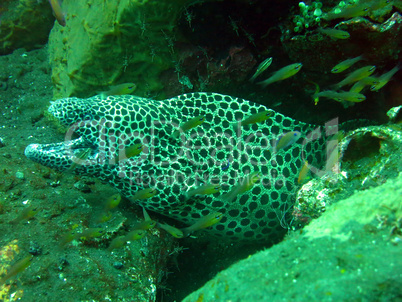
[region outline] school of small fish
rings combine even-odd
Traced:
[[[377,91],[386,85],[390,81],[392,77],[400,68],[396,66],[389,71],[379,76],[372,76],[377,67],[373,65],[369,65],[357,69],[348,74],[342,81],[332,86],[336,90],[325,90],[320,92],[318,84],[311,82],[316,86],[316,90],[312,97],[316,105],[321,97],[328,98],[343,103],[347,106],[347,103],[356,103],[366,101],[366,96],[361,93],[368,85],[371,91]],[[363,55],[356,57],[347,59],[339,63],[331,69],[331,73],[340,73],[350,68],[351,66],[364,59]],[[348,91],[340,90],[342,87],[352,85],[353,85]]]

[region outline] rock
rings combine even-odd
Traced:
[[[19,48],[24,48],[28,51],[40,47],[46,43],[48,38],[49,33],[54,23],[54,18],[52,15],[52,11],[48,1],[26,0],[12,0],[1,4],[0,9],[1,20],[0,25],[0,55],[10,54],[15,50]]]
[[[306,227],[302,233],[296,232],[285,241],[271,248],[251,256],[233,265],[220,273],[201,288],[185,298],[183,302],[208,301],[319,301],[396,301],[402,299],[400,289],[402,285],[401,271],[402,263],[401,221],[402,213],[401,199],[402,193],[402,172],[397,178],[389,180],[383,185],[360,192],[329,207],[323,215]]]
[[[337,144],[337,151],[339,151],[339,161],[325,171],[313,166],[311,168],[312,173],[321,176],[308,182],[298,191],[293,213],[295,225],[304,224],[321,215],[328,206],[340,200],[350,196],[357,190],[362,190],[383,184],[387,179],[396,177],[402,170],[402,163],[400,157],[400,151],[402,147],[402,139],[401,135],[402,127],[398,124],[387,124],[387,125],[363,127],[350,132]]]
[[[16,174],[16,178],[17,178],[21,180],[23,180],[25,177],[23,172],[19,171],[17,171]]]
[[[85,97],[96,95],[98,91],[107,90],[107,86],[130,82],[137,84],[136,95],[147,95],[161,90],[162,86],[158,78],[163,70],[173,67],[174,40],[176,19],[184,6],[189,0],[174,1],[164,0],[152,0],[146,1],[134,0],[123,0],[117,3],[108,1],[95,1],[78,5],[74,2],[64,2],[64,8],[67,13],[66,27],[56,25],[51,32],[49,39],[49,47],[50,63],[52,67],[52,80],[55,86],[54,93],[55,98],[72,96]]]

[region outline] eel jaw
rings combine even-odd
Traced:
[[[97,148],[89,145],[80,138],[72,140],[58,143],[46,144],[32,144],[27,146],[25,150],[25,154],[29,159],[51,168],[61,171],[71,170],[76,173],[83,173],[86,167],[96,163],[98,156]],[[85,158],[83,158],[83,154],[85,154]]]

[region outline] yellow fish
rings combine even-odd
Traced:
[[[38,212],[36,208],[32,205],[31,205],[26,208],[22,210],[20,215],[16,218],[9,223],[14,225],[19,223],[24,220],[29,220],[34,217],[37,213]]]
[[[61,4],[62,6],[61,0],[49,0],[49,2],[50,4],[54,15],[59,24],[64,27],[66,26],[66,14],[62,9]]]
[[[295,63],[290,65],[289,65],[273,73],[271,77],[261,82],[260,82],[256,84],[262,85],[263,88],[272,83],[283,80],[292,76],[299,72],[302,66],[302,63]]]
[[[135,224],[134,224],[133,228],[139,230],[147,230],[155,227],[156,223],[156,221],[152,220],[146,220],[139,222]]]
[[[112,212],[108,211],[109,212],[102,212],[96,220],[97,223],[103,223],[109,221],[112,217]]]
[[[124,238],[127,241],[133,241],[138,240],[144,237],[146,233],[144,230],[135,229],[135,230],[129,232]]]
[[[120,156],[120,154],[115,157],[112,162],[116,163],[117,162],[121,160],[126,159],[139,155],[142,151],[144,147],[145,146],[141,143],[127,147],[125,150],[125,154],[124,156]]]
[[[107,250],[110,252],[114,249],[122,247],[127,241],[125,238],[125,236],[119,236],[112,240]]]
[[[23,271],[28,267],[29,267],[32,261],[33,257],[32,255],[28,255],[11,266],[6,275],[0,279],[0,285],[4,284],[7,280],[13,277],[19,273]]]
[[[133,227],[133,229],[140,230],[145,230],[150,229],[155,227],[156,223],[157,222],[151,219],[151,218],[145,209],[144,207],[143,210],[144,220],[140,222],[135,224]]]
[[[343,91],[339,92],[328,90],[320,92],[314,97],[324,97],[336,100],[337,101],[361,102],[365,100],[366,98],[364,95],[357,92],[349,91]]]
[[[340,73],[347,69],[357,62],[363,59],[363,57],[361,54],[360,56],[353,58],[347,59],[339,63],[331,69],[331,73]]]
[[[131,94],[136,88],[136,84],[132,83],[125,83],[117,85],[113,86],[110,86],[108,91],[104,91],[97,94],[99,94],[103,97],[105,97],[115,95],[124,95]]]
[[[319,32],[332,38],[339,39],[347,39],[351,36],[350,35],[348,32],[341,30],[330,28],[318,28],[318,30]]]
[[[365,78],[364,78],[353,85],[349,91],[349,92],[353,92],[360,93],[366,86],[371,85],[376,85],[378,82],[377,78],[370,76]]]
[[[272,63],[273,58],[271,57],[269,58],[268,58],[261,63],[260,64],[257,68],[256,72],[254,74],[250,79],[249,81],[252,82],[263,72],[269,67]]]
[[[383,74],[377,78],[376,77],[377,83],[373,84],[370,88],[371,91],[377,91],[387,84],[394,74],[400,69],[398,65],[391,70],[384,74]]]
[[[104,235],[104,229],[102,228],[89,228],[78,234],[75,237],[76,239],[83,238],[86,240],[93,238],[96,238],[101,236]]]
[[[187,192],[186,193],[186,200],[190,198],[195,195],[205,195],[214,194],[220,191],[221,189],[221,185],[207,184],[196,188],[192,189]]]
[[[145,222],[146,221],[150,221],[152,220],[150,216],[144,207],[142,208],[143,210],[143,214]]]
[[[171,136],[171,138],[176,139],[178,139],[180,134],[185,132],[197,126],[202,124],[205,120],[205,117],[201,115],[200,115],[186,122],[179,127],[179,129],[175,130]]]
[[[233,127],[233,129],[236,133],[238,129],[238,128],[244,126],[253,124],[263,122],[271,117],[273,113],[273,111],[269,110],[265,110],[254,114],[239,122],[234,124]]]
[[[87,149],[80,150],[78,154],[72,158],[73,163],[72,164],[69,168],[66,169],[66,173],[67,172],[73,171],[78,165],[84,165],[86,160],[88,159],[91,153],[92,149],[90,148],[85,148]]]
[[[106,200],[104,207],[102,211],[99,215],[97,219],[98,224],[99,223],[103,223],[108,221],[112,218],[112,214],[110,210],[111,210],[117,207],[119,204],[121,200],[121,195],[119,194],[115,194],[111,196]]]
[[[140,230],[136,229],[128,233],[124,236],[119,236],[112,240],[107,250],[110,252],[114,249],[119,248],[120,248],[126,244],[128,240],[129,241],[133,241],[138,240],[144,237],[146,233],[144,230]]]
[[[376,67],[374,66],[367,66],[360,68],[352,72],[343,80],[337,84],[335,86],[338,88],[351,84],[369,76],[375,71]]]
[[[297,131],[290,131],[292,132],[288,132],[281,135],[277,141],[274,148],[275,152],[276,152],[289,146],[294,143],[301,137],[301,133]]]
[[[229,192],[226,194],[222,196],[222,199],[228,202],[230,202],[240,194],[244,193],[252,188],[260,179],[260,177],[259,172],[253,172],[252,174],[247,176],[240,182]]]
[[[372,12],[376,10],[380,9],[386,6],[392,2],[391,0],[374,0],[369,3],[370,5],[370,11]]]
[[[173,237],[178,238],[183,238],[184,235],[182,231],[181,230],[167,224],[163,224],[159,223],[156,225],[161,228],[173,236]]]
[[[364,16],[368,14],[369,12],[369,5],[366,3],[363,3],[359,4],[347,6],[346,6],[340,9],[338,8],[333,11],[326,14],[322,16],[323,19],[328,21],[340,18],[343,19],[348,19],[360,16]]]
[[[118,206],[121,200],[121,195],[117,193],[111,196],[106,200],[105,204],[104,211],[108,211],[112,209],[113,209]]]
[[[317,105],[319,101],[319,98],[317,97],[316,96],[320,90],[320,88],[318,84],[312,81],[307,79],[308,82],[315,86],[315,92],[313,96],[314,101],[315,105]]]
[[[339,163],[340,154],[339,152],[339,148],[337,144],[336,143],[333,149],[327,156],[327,158],[325,168],[326,171],[332,171],[335,166],[335,165]]]
[[[213,212],[201,218],[200,218],[192,225],[188,227],[182,229],[183,234],[186,236],[190,233],[198,230],[207,228],[217,223],[223,218],[223,214],[219,212]]]
[[[136,194],[130,199],[134,200],[138,200],[147,199],[152,197],[156,195],[158,192],[156,189],[152,188],[148,188],[146,189],[140,190],[136,192]]]
[[[76,240],[76,233],[75,235],[74,231],[70,231],[68,232],[62,236],[62,237],[60,241],[60,247],[63,247],[68,243],[74,240],[75,238]]]
[[[299,173],[298,179],[297,181],[299,185],[303,184],[306,179],[307,176],[310,169],[309,166],[308,161],[304,161],[304,163]]]

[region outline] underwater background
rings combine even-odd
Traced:
[[[402,301],[402,145],[401,0],[304,1],[272,0],[175,1],[171,0],[0,0],[0,301]]]

